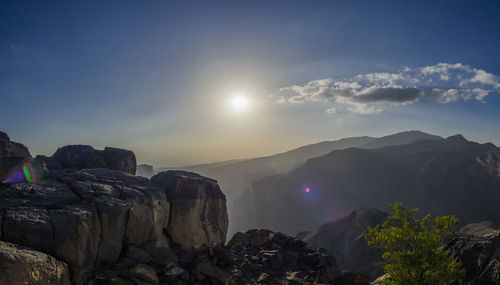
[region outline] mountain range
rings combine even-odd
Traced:
[[[289,172],[269,176],[254,182],[251,190],[244,193],[233,205],[233,225],[238,225],[237,229],[258,226],[293,234],[303,230],[311,230],[326,222],[334,220],[347,215],[358,208],[373,208],[388,211],[388,205],[396,201],[401,201],[410,208],[421,207],[421,212],[436,215],[454,214],[464,223],[490,220],[496,223],[500,222],[500,214],[497,209],[500,198],[500,149],[491,143],[481,144],[469,141],[459,134],[445,139],[424,139],[404,144],[381,147],[372,149],[352,148],[332,151],[326,155],[308,160],[305,164]]]

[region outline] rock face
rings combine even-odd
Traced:
[[[170,219],[170,223],[167,230],[174,243],[179,244],[183,249],[192,248],[198,248],[203,245],[212,246],[222,245],[225,243],[228,225],[228,219],[226,205],[226,199],[215,180],[201,176],[197,174],[184,171],[166,171],[158,174],[151,178],[152,182],[164,188],[172,209]]]
[[[147,177],[145,178],[150,178],[154,175],[154,171],[153,166],[146,164],[139,164],[138,166],[137,164],[136,175],[138,176]]]
[[[46,254],[21,246],[6,242],[0,241],[0,285],[14,285],[19,284],[42,285],[48,284],[63,285],[69,285],[70,283],[67,265]]]
[[[341,270],[345,270],[351,272],[358,272],[363,273],[375,278],[383,274],[383,260],[381,258],[383,251],[369,247],[364,237],[367,226],[373,227],[384,222],[387,218],[388,214],[379,210],[373,209],[361,209],[352,212],[350,215],[339,220],[321,225],[317,230],[306,234],[302,233],[302,239],[312,247],[324,248],[335,257]]]
[[[466,271],[466,276],[465,280],[456,284],[464,284],[468,285],[479,284],[500,284],[500,230],[491,228],[491,223],[481,223],[469,225],[461,229],[454,239],[449,243],[449,247],[452,253],[457,259],[461,261]]]
[[[116,148],[107,147],[103,150],[96,150],[92,147],[87,145],[69,145],[58,149],[51,157],[46,157],[40,156],[40,158],[44,160],[49,170],[54,171],[64,169],[80,169],[103,168],[114,170],[119,170],[129,174],[135,175],[136,169],[136,159],[134,154],[132,151]]]

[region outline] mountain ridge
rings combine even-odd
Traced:
[[[262,226],[276,230],[291,233],[317,226],[336,217],[346,215],[352,210],[365,207],[386,210],[390,203],[400,200],[407,201],[409,206],[422,206],[426,211],[437,214],[454,214],[467,217],[466,222],[478,221],[482,218],[489,219],[489,215],[495,217],[494,223],[500,221],[500,215],[495,215],[493,202],[498,200],[494,191],[500,184],[500,176],[495,176],[491,168],[496,169],[498,148],[490,143],[480,144],[455,136],[440,140],[420,140],[409,144],[397,146],[388,146],[376,149],[351,148],[333,151],[326,155],[308,160],[304,165],[284,174],[270,176],[254,182],[252,191],[245,193],[246,197],[235,202],[234,208],[240,211],[235,222],[252,226]],[[465,215],[464,210],[470,208],[475,209],[474,213]],[[252,219],[253,212],[256,220],[248,222],[245,217]],[[305,194],[306,187],[310,190]]]

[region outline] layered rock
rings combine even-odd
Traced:
[[[6,242],[0,241],[0,285],[14,285],[19,284],[42,285],[48,284],[61,285],[70,285],[69,273],[67,266],[64,262],[59,261],[52,257],[41,252],[29,248]]]
[[[384,263],[381,257],[384,251],[369,247],[364,236],[368,226],[373,227],[384,222],[387,218],[388,214],[382,211],[374,209],[361,209],[352,212],[350,215],[339,220],[321,225],[318,229],[312,232],[305,233],[301,233],[302,239],[311,246],[327,249],[329,253],[335,257],[341,269],[351,272],[358,272],[363,273],[375,278],[383,274],[383,267]]]
[[[44,160],[49,170],[54,171],[65,169],[81,169],[104,168],[122,171],[129,174],[135,175],[136,169],[136,161],[135,154],[131,151],[117,148],[105,147],[104,150],[96,150],[92,147],[87,145],[69,145],[60,148],[50,157],[39,156],[40,159]]]
[[[156,175],[150,179],[152,182],[164,188],[172,209],[169,223],[167,230],[173,242],[180,245],[183,249],[192,248],[200,248],[202,245],[213,246],[223,245],[225,243],[228,225],[228,219],[226,205],[226,199],[215,180],[194,173],[183,171],[166,171]]]

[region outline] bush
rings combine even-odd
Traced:
[[[394,213],[384,223],[373,228],[368,227],[366,237],[369,246],[382,248],[387,250],[382,257],[389,263],[383,268],[390,277],[385,280],[382,284],[421,285],[431,285],[448,284],[453,281],[462,279],[465,275],[462,265],[452,257],[446,248],[445,241],[454,235],[454,226],[458,223],[458,219],[453,216],[435,217],[433,221],[429,215],[417,220],[414,216],[418,209],[411,210],[404,208],[401,202],[397,202],[390,206]]]

